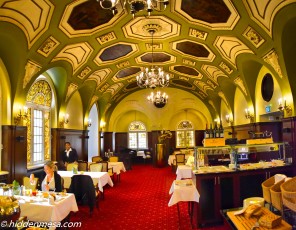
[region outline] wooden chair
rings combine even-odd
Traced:
[[[96,206],[99,210],[99,193],[94,186],[92,178],[88,175],[74,175],[71,179],[71,184],[69,188],[69,193],[74,193],[77,203],[77,204],[82,205],[88,205],[90,210],[90,216],[92,216],[94,206]]]
[[[145,155],[144,162],[146,165],[146,161],[152,162],[152,156],[150,151],[145,151]]]
[[[103,166],[101,162],[99,163],[91,163],[89,166],[89,171],[92,172],[102,172],[102,168]]]
[[[74,167],[75,168],[78,170],[78,164],[76,163],[68,163],[67,165],[67,169],[66,167],[67,171],[72,171]]]
[[[112,156],[110,157],[109,158],[109,162],[118,162],[119,160],[120,159],[116,156]]]
[[[84,161],[78,161],[78,171],[88,171],[88,162]]]
[[[92,158],[92,162],[99,162],[103,161],[103,158],[100,156],[95,156],[93,157]]]
[[[30,178],[28,177],[23,177],[23,184],[25,187],[25,189],[29,189],[36,190],[38,182],[38,178],[36,176],[34,179],[34,184],[31,184],[30,182]]]
[[[173,166],[172,168],[174,172],[175,172],[179,164],[180,165],[185,165],[186,163],[186,161],[185,154],[177,154],[176,153],[175,158],[173,161]]]
[[[108,168],[108,162],[106,161],[104,161],[99,163],[103,164],[102,165],[102,172],[108,172],[109,176],[113,179],[114,182],[114,175],[113,168]]]

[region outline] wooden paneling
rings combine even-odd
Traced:
[[[105,132],[101,134],[103,136],[101,140],[101,151],[100,153],[102,157],[104,153],[108,151],[109,148],[111,152],[114,152],[115,147],[113,143],[113,132]]]
[[[70,142],[72,147],[76,149],[78,155],[78,159],[87,161],[88,159],[88,131],[86,130],[75,130],[61,129],[57,128],[59,129],[52,129],[52,143],[51,141],[53,151],[52,158],[52,160],[56,160],[60,163],[62,160],[61,156],[63,151],[65,150],[65,142]]]
[[[128,148],[128,133],[124,132],[118,133],[120,132],[116,133],[115,134],[115,151],[113,152],[118,153],[122,150]]]
[[[2,157],[2,170],[9,172],[8,178],[8,182],[11,183],[14,179],[21,183],[23,177],[27,172],[27,130],[25,126],[2,126],[2,142],[3,146]]]

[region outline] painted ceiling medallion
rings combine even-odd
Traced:
[[[193,1],[189,0],[176,0],[174,3],[173,12],[175,12],[186,20],[192,23],[197,25],[202,26],[213,29],[223,29],[230,30],[234,28],[238,21],[240,17],[236,9],[231,0],[197,0]]]
[[[122,28],[124,33],[125,37],[131,38],[135,38],[141,40],[146,40],[151,38],[151,35],[149,33],[149,28],[154,29],[155,29],[154,39],[159,39],[172,38],[178,36],[180,32],[180,25],[178,24],[174,21],[164,16],[152,16],[148,18],[142,17],[137,17],[129,22]]]

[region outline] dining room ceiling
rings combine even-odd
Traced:
[[[58,96],[66,102],[78,89],[85,108],[89,108],[96,101],[102,111],[111,110],[126,96],[141,89],[136,82],[136,76],[143,69],[153,64],[163,68],[170,76],[170,87],[190,92],[200,99],[213,111],[218,110],[222,100],[231,108],[234,103],[234,93],[237,88],[241,90],[248,100],[252,100],[257,75],[252,72],[265,65],[272,74],[281,79],[284,72],[280,67],[278,56],[283,57],[280,40],[275,27],[280,28],[285,21],[280,20],[288,11],[296,17],[295,0],[273,0],[269,1],[251,0],[170,0],[166,10],[160,12],[155,9],[149,17],[146,10],[137,13],[135,17],[130,14],[128,4],[121,0],[117,6],[117,12],[114,16],[111,10],[102,9],[97,0],[84,0],[66,1],[56,0],[20,1],[2,0],[0,4],[0,25],[5,32],[0,34],[0,53],[10,76],[16,92],[19,84],[25,86],[46,70],[57,86],[65,89],[59,89]],[[27,69],[23,75],[17,73],[18,62],[12,59],[18,57]],[[154,32],[153,57],[151,53],[151,28]],[[32,72],[28,73],[28,67]]]

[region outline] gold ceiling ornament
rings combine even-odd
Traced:
[[[154,45],[153,44],[153,35],[155,34],[156,30],[155,31],[156,26],[149,26],[146,28],[150,31],[148,31],[151,35],[152,42],[151,43],[151,68],[149,69],[148,67],[138,75],[136,77],[137,83],[140,88],[151,88],[153,89],[157,87],[164,87],[169,85],[170,76],[164,72],[161,68],[154,66],[153,61],[154,61],[153,56]]]
[[[28,60],[26,65],[25,68],[25,75],[23,81],[23,88],[25,88],[34,75],[41,70],[41,65],[38,64],[30,60]]]
[[[169,3],[169,0],[125,0],[123,4],[124,4],[124,7],[127,7],[129,12],[135,17],[135,14],[139,12],[140,11],[146,10],[149,17],[153,10],[161,12],[164,11]],[[111,10],[114,15],[118,13],[117,5],[120,4],[120,0],[95,0],[100,3],[100,6],[104,9],[106,9]]]
[[[283,77],[281,68],[279,62],[278,55],[275,49],[273,49],[269,51],[263,58],[264,61],[273,67],[276,72],[277,72],[281,79]]]

